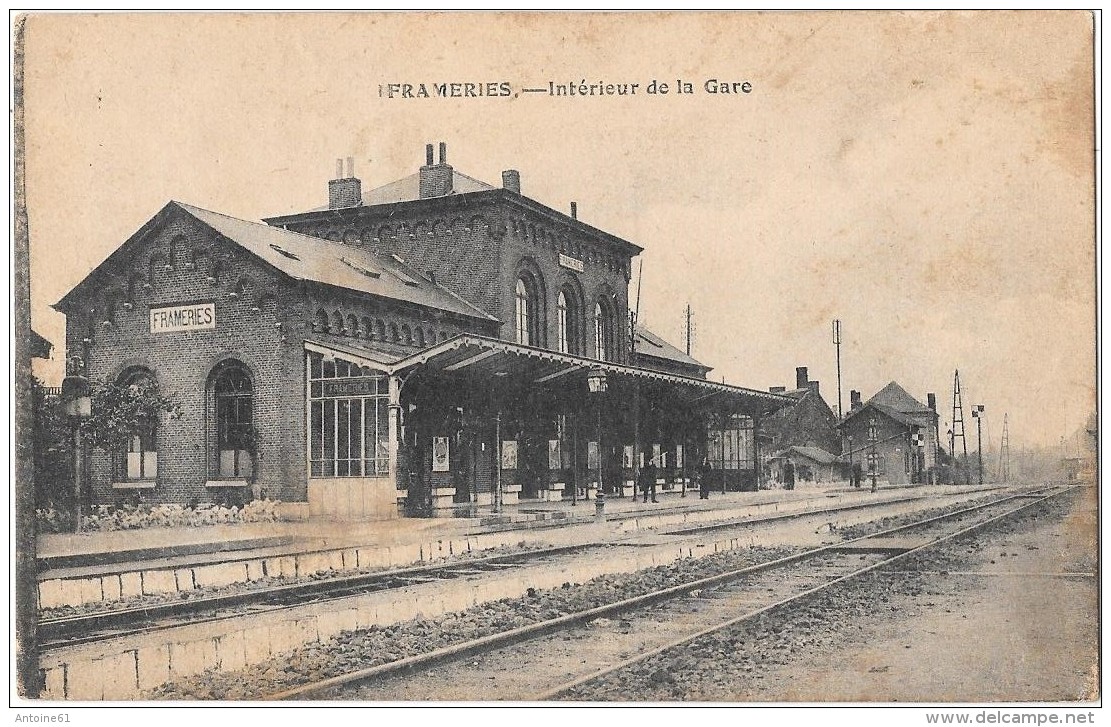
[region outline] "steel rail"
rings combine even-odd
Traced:
[[[284,700],[305,699],[360,682],[404,674],[441,663],[456,660],[538,638],[576,624],[623,613],[633,609],[684,596],[694,591],[716,586],[748,576],[839,551],[852,544],[885,537],[927,524],[995,506],[1017,499],[1027,499],[1020,495],[1013,495],[1001,499],[863,536],[839,543],[824,546],[770,561],[680,584],[630,598],[444,647],[435,650],[293,687],[261,697],[265,700]],[[990,522],[1036,504],[1061,493],[1056,492],[984,522]],[[885,559],[860,573],[894,561],[914,551],[908,551],[894,557]],[[844,580],[840,578],[818,587],[823,588]],[[960,530],[957,535],[976,528],[979,524]]]
[[[648,659],[666,651],[694,641],[705,636],[751,621],[780,608],[795,603],[800,603],[830,588],[880,569],[929,549],[985,528],[1017,513],[1040,504],[1075,488],[1067,488],[1025,503],[1013,509],[987,520],[979,522],[957,531],[856,570],[832,580],[718,624],[713,625],[594,672],[541,693],[531,701],[548,701],[573,689]]]
[[[156,603],[41,620],[39,624],[41,644],[40,649],[44,651],[68,647],[96,641],[233,617],[239,614],[193,619],[183,618],[180,623],[138,625],[106,635],[91,634],[87,632],[157,619],[205,613],[243,606],[259,606],[277,610],[291,608],[326,597],[338,598],[413,585],[404,581],[441,573],[449,576],[438,580],[466,576],[462,571],[502,565],[520,565],[537,559],[595,547],[594,544],[577,544],[420,566],[304,581],[265,588],[249,589],[232,593]],[[76,632],[81,632],[73,638],[65,638]],[[289,602],[275,603],[288,598]]]
[[[276,611],[295,607],[324,598],[336,599],[412,585],[404,580],[442,573],[455,577],[469,574],[461,571],[501,564],[527,565],[529,561],[612,544],[595,542],[553,547],[496,556],[315,579],[263,588],[246,588],[237,592],[166,601],[39,620],[40,652],[44,652],[188,625],[218,621],[239,615],[200,616],[213,612],[247,606],[252,606]],[[665,531],[664,534],[691,535],[718,530],[910,502],[926,499],[925,495],[914,496],[864,503],[841,504],[831,507],[772,514],[759,517],[745,517]],[[175,623],[148,623],[157,619],[180,618]]]

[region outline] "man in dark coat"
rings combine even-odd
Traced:
[[[713,469],[708,457],[703,457],[698,469],[699,477],[699,489],[700,499],[708,499],[709,495],[711,474]]]
[[[793,490],[795,485],[795,471],[793,463],[789,460],[784,464],[784,489],[789,490]]]
[[[642,480],[643,502],[647,504],[649,496],[649,491],[651,494],[651,502],[657,503],[656,494],[656,488],[657,470],[653,459],[649,459],[645,466],[641,471]]]

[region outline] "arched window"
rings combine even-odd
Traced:
[[[571,287],[565,287],[558,293],[557,306],[558,350],[563,353],[581,354],[581,303],[578,295]]]
[[[117,474],[125,481],[131,482],[154,481],[158,473],[157,434],[157,418],[139,421],[136,430],[129,437],[120,458],[121,462]],[[152,372],[144,368],[136,367],[123,372],[118,381],[131,392],[135,393],[154,386],[155,382]]]
[[[536,346],[540,345],[538,320],[539,314],[539,305],[536,285],[530,276],[522,276],[517,279],[515,291],[515,339],[517,343]]]
[[[215,428],[216,455],[214,463],[215,477],[222,479],[244,479],[251,475],[254,445],[253,426],[253,384],[250,374],[245,365],[238,361],[228,360],[217,365],[212,374],[212,391]]]
[[[562,353],[570,353],[570,346],[571,336],[569,316],[568,301],[565,291],[560,290],[557,300],[557,322],[558,338],[557,343],[558,351]]]
[[[608,304],[601,298],[596,304],[595,313],[595,355],[597,359],[604,361],[614,361],[613,340],[614,336],[612,316]]]

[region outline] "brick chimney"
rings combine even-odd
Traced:
[[[811,380],[807,382],[807,387],[815,393],[820,395],[820,382]]]
[[[936,402],[936,397],[935,393],[927,393],[927,404],[929,408],[936,413],[937,409]]]
[[[808,388],[808,368],[804,366],[796,368],[796,389],[803,389]]]
[[[502,182],[503,188],[517,194],[521,194],[521,183],[519,171],[510,169],[502,171]]]
[[[447,162],[446,142],[439,142],[439,163],[433,163],[433,144],[426,145],[426,164],[420,168],[420,198],[422,199],[449,195],[453,189],[453,169]]]
[[[861,396],[860,392],[856,390],[850,390],[850,410],[854,411],[862,407]]]
[[[358,206],[362,204],[361,187],[361,180],[354,177],[354,162],[353,157],[347,157],[347,171],[345,177],[343,159],[336,159],[336,178],[329,181],[329,209],[338,209]]]

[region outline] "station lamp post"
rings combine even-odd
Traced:
[[[985,405],[974,405],[972,408],[972,414],[977,423],[977,446],[978,468],[978,481],[979,485],[983,486],[983,466],[982,457],[981,434],[981,425],[983,414],[985,410]]]
[[[67,368],[69,372],[62,382],[62,397],[64,404],[64,411],[71,425],[74,469],[74,498],[75,532],[81,532],[82,522],[81,504],[85,465],[84,442],[80,429],[81,422],[91,416],[91,402],[89,382],[83,374],[84,360],[78,355],[69,360]]]
[[[606,371],[601,368],[595,368],[590,370],[587,377],[588,389],[596,401],[597,410],[596,429],[597,464],[598,488],[596,496],[596,515],[601,516],[604,511],[603,463],[602,434],[602,416],[603,396],[607,390],[607,384]]]

